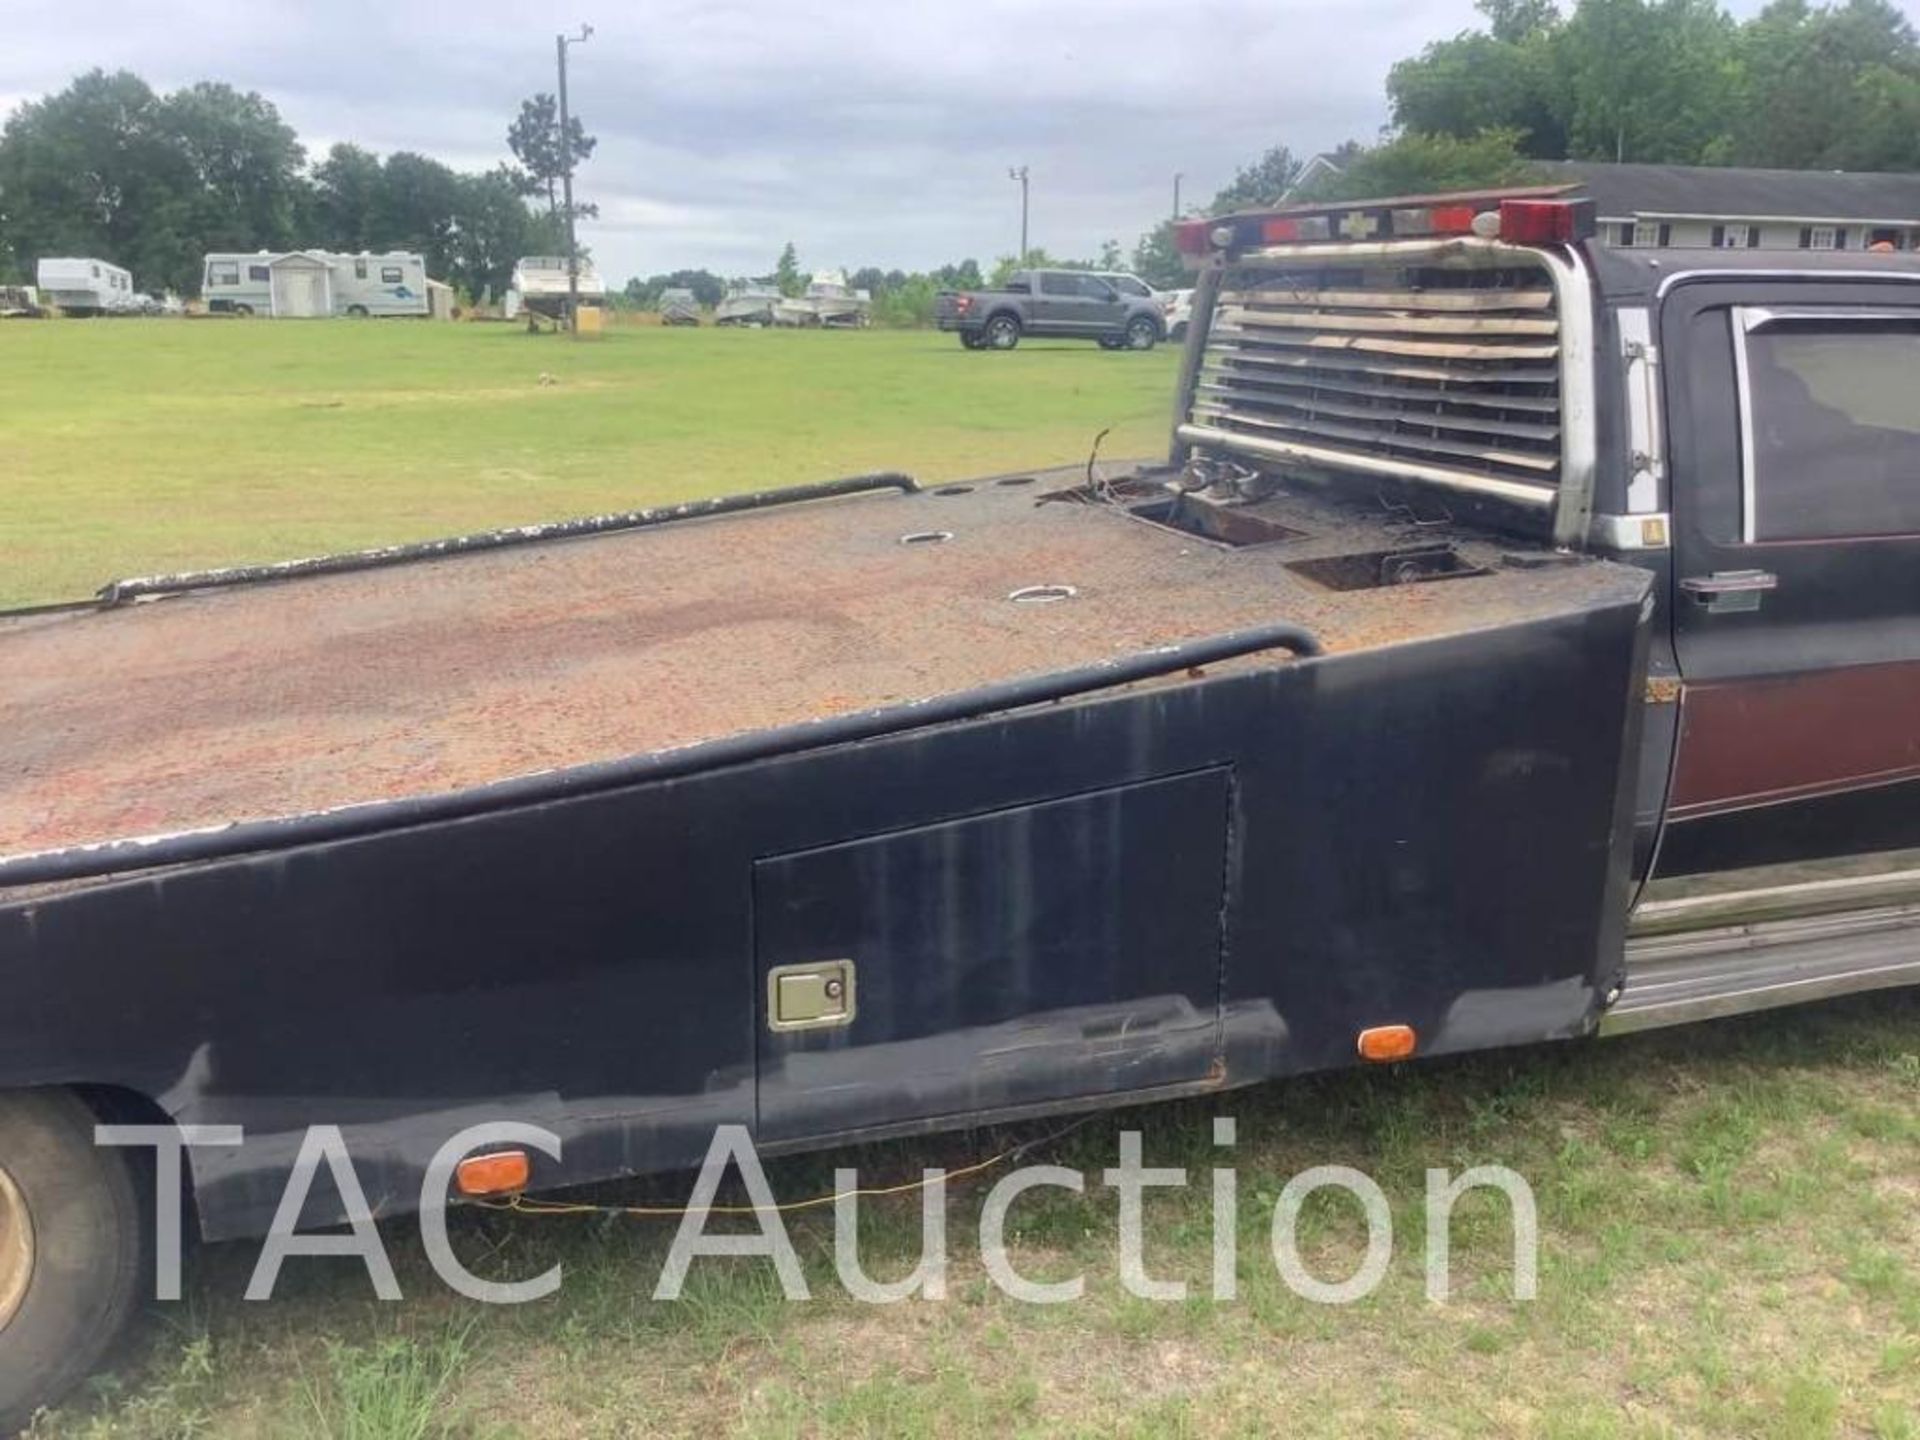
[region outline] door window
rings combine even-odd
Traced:
[[[1736,312],[1742,392],[1744,540],[1755,542],[1920,534],[1920,354],[1920,316],[1784,312],[1749,308]]]
[[[1075,296],[1081,293],[1079,276],[1061,273],[1045,273],[1040,278],[1041,294],[1058,297]]]

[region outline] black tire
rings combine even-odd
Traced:
[[[1153,349],[1160,337],[1159,326],[1149,316],[1137,316],[1127,324],[1125,332],[1125,345],[1131,350],[1144,352]]]
[[[958,332],[960,342],[966,349],[977,351],[986,347],[986,339],[980,331],[962,331]]]
[[[1018,317],[1009,313],[1001,313],[989,318],[984,329],[985,348],[1006,351],[1016,347],[1021,337],[1022,325]]]
[[[254,311],[252,305],[241,303],[237,303],[232,308],[232,313],[241,317],[249,317],[253,315]]]
[[[57,1402],[94,1369],[120,1339],[138,1307],[146,1279],[146,1224],[133,1174],[122,1151],[93,1145],[94,1114],[72,1094],[58,1090],[27,1090],[0,1096],[0,1205],[14,1212],[14,1219],[0,1223],[0,1248],[14,1243],[23,1211],[30,1238],[24,1262],[24,1293],[12,1286],[17,1299],[5,1300],[6,1282],[0,1277],[0,1301],[9,1312],[0,1323],[0,1436],[24,1428],[38,1409]]]
[[[364,305],[355,304],[347,307],[346,315],[351,318],[361,319],[368,318],[370,313]]]
[[[1121,338],[1110,336],[1103,336],[1098,339],[1098,344],[1101,349],[1111,351],[1125,348],[1126,342]]]
[[[1176,323],[1168,333],[1167,338],[1170,343],[1177,343],[1185,340],[1187,329],[1187,322],[1183,321]]]

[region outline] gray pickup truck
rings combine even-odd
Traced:
[[[1110,280],[1089,272],[1070,270],[1027,270],[1014,272],[1000,289],[942,293],[936,312],[938,329],[957,332],[965,348],[1011,350],[1026,336],[1094,339],[1105,349],[1151,350],[1164,336],[1164,317],[1156,299],[1123,294]]]

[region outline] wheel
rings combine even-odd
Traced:
[[[1118,350],[1125,347],[1125,341],[1111,336],[1103,336],[1098,339],[1098,346],[1104,350]]]
[[[243,303],[237,303],[231,308],[234,314],[241,317],[249,317],[253,315],[254,311],[251,305]]]
[[[985,348],[987,343],[985,336],[980,331],[962,331],[958,332],[960,342],[967,350],[979,350]]]
[[[1153,349],[1159,338],[1159,330],[1152,318],[1145,316],[1137,316],[1127,325],[1125,333],[1125,343],[1127,348],[1137,351],[1148,351]]]
[[[1019,342],[1022,328],[1020,320],[1016,316],[1004,313],[993,316],[987,323],[984,330],[985,346],[997,350],[1012,350]]]
[[[121,1335],[139,1304],[145,1275],[145,1226],[133,1175],[121,1151],[93,1145],[94,1114],[68,1091],[31,1089],[0,1096],[0,1435],[25,1427],[36,1410],[57,1401],[97,1366]]]
[[[346,315],[351,318],[368,318],[369,312],[365,305],[355,304],[347,307]]]
[[[1187,331],[1187,322],[1179,321],[1169,331],[1167,338],[1170,343],[1176,343],[1184,341]]]

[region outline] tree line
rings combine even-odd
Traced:
[[[536,211],[526,197],[548,195],[560,161],[557,134],[539,134],[539,116],[552,113],[550,96],[529,100],[508,139],[521,165],[463,174],[428,156],[406,151],[380,156],[350,143],[335,144],[315,164],[269,100],[206,81],[162,95],[133,73],[94,70],[56,94],[18,107],[0,133],[0,280],[31,281],[35,261],[46,255],[95,255],[131,269],[139,289],[197,294],[205,253],[296,249],[418,251],[432,276],[445,278],[469,296],[505,291],[518,256],[557,251],[562,221],[557,200]],[[572,122],[574,160],[591,153],[592,140]]]

